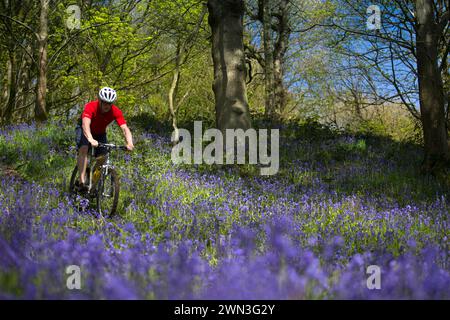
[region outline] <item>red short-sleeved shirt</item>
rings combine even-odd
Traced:
[[[86,103],[83,113],[82,112],[81,118],[87,118],[91,119],[91,132],[94,134],[102,134],[106,132],[106,128],[112,121],[116,120],[117,124],[121,126],[126,123],[122,112],[119,108],[112,104],[110,111],[106,113],[102,113],[100,108],[100,104],[98,100]]]

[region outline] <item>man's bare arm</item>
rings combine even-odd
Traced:
[[[98,146],[98,142],[94,139],[91,133],[90,127],[91,123],[91,119],[84,117],[82,120],[82,126],[83,132],[89,142],[92,146],[96,147]]]
[[[121,128],[123,133],[126,140],[128,150],[132,151],[134,148],[132,136],[132,134],[130,130],[126,124],[123,125],[119,127]]]

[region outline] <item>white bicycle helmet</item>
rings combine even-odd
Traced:
[[[99,92],[99,98],[103,101],[107,102],[108,103],[112,103],[116,100],[117,96],[117,94],[115,90],[111,88],[107,87],[103,87]]]

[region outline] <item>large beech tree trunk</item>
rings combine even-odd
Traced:
[[[423,127],[424,146],[425,156],[422,169],[429,173],[439,163],[445,163],[448,159],[449,155],[449,151],[447,143],[447,133],[445,125],[445,103],[443,89],[443,83],[438,64],[438,40],[442,33],[440,26],[436,22],[433,10],[433,0],[416,0],[416,14],[418,23],[416,40],[417,50],[417,58],[419,89],[421,119]]]
[[[246,67],[244,57],[243,34],[243,18],[245,7],[244,0],[208,0],[209,22],[212,32],[212,54],[214,66],[214,78],[213,89],[215,96],[215,100],[216,120],[217,128],[223,131],[228,128],[240,128],[245,130],[251,127],[250,117],[246,91]]]

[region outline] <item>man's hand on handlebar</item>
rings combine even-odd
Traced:
[[[134,147],[134,146],[131,142],[129,145],[128,143],[126,147],[128,151],[133,151]]]
[[[93,139],[88,142],[94,147],[98,147],[99,144],[97,140],[95,140]]]

